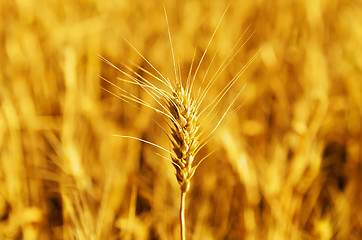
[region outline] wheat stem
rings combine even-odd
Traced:
[[[181,194],[180,211],[180,224],[181,240],[186,240],[186,235],[185,228],[186,230],[185,221],[185,204],[186,192],[181,190]]]

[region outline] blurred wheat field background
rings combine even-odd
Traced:
[[[182,1],[165,1],[175,52],[183,76],[187,76],[196,47],[195,62],[199,61],[225,9],[229,7],[209,48],[196,80],[201,81],[210,63],[210,72],[214,73],[228,55],[235,53],[234,46],[243,32],[245,45],[219,78],[206,98],[211,101],[233,77],[260,50],[253,62],[226,96],[223,103],[225,107],[244,88],[234,107],[242,106],[238,111],[230,111],[211,141],[201,152],[202,157],[217,149],[196,171],[186,203],[186,223],[188,239],[362,239],[362,2],[357,0],[309,1],[195,1]],[[105,82],[101,76],[154,105],[152,98],[134,86],[116,80],[123,75],[100,59],[100,55],[121,68],[125,63],[137,72],[137,65],[151,71],[150,67],[123,39],[124,37],[164,75],[170,79],[174,77],[171,53],[162,1],[108,1],[92,0],[37,1],[18,0],[0,2],[0,239],[179,239],[179,187],[175,178],[173,165],[158,155],[169,156],[156,148],[135,140],[116,138],[114,134],[127,135],[145,139],[169,148],[166,136],[155,122],[163,122],[151,110],[124,102],[103,89],[117,94],[117,90]]]

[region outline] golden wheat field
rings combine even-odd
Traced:
[[[292,239],[339,239],[362,240],[362,2],[358,0],[290,1],[286,0],[228,1],[188,0],[184,1],[68,0],[59,1],[1,0],[0,8],[0,239],[46,240],[51,239],[107,240],[180,239],[180,179],[175,177],[181,170],[171,160],[170,128],[163,115],[151,108],[161,109],[163,105],[149,91],[153,85],[164,95],[163,78],[172,83],[181,78],[184,85],[193,84],[192,99],[201,99],[199,128],[210,134],[194,158],[202,161],[192,178],[185,202],[185,225],[186,239],[200,240],[217,239],[275,240]]]

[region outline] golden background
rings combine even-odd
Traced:
[[[257,57],[222,101],[226,107],[244,86],[244,90],[210,142],[199,155],[204,156],[217,149],[196,171],[186,201],[186,226],[189,239],[359,239],[362,235],[362,35],[362,2],[357,0],[277,1],[188,1],[165,1],[175,53],[183,76],[187,76],[196,46],[195,62],[199,61],[225,9],[230,4],[209,48],[196,79],[201,80],[216,53],[210,72],[214,73],[226,58],[236,52],[235,44],[245,31],[242,48],[217,81],[207,97],[211,101],[223,87],[252,57]],[[0,239],[179,239],[179,189],[172,165],[157,154],[167,154],[139,141],[117,138],[114,134],[139,137],[168,148],[167,137],[152,119],[166,126],[155,113],[143,107],[138,108],[117,98],[102,88],[118,93],[101,76],[153,104],[149,96],[136,87],[116,80],[123,75],[102,61],[100,55],[121,68],[125,63],[135,69],[133,63],[152,71],[151,67],[122,39],[125,38],[164,75],[174,79],[170,46],[162,1],[127,1],[75,0],[54,1],[2,0],[0,6]]]

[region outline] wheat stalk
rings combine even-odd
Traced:
[[[193,75],[191,73],[194,62],[193,58],[185,86],[182,84],[180,67],[176,65],[175,58],[167,15],[165,7],[164,8],[169,37],[175,75],[174,81],[171,81],[160,73],[128,40],[124,39],[129,46],[157,73],[155,74],[137,65],[134,66],[146,75],[163,85],[165,89],[158,87],[135,70],[127,65],[123,66],[132,73],[131,74],[117,67],[106,59],[101,57],[105,62],[122,73],[127,78],[119,78],[118,80],[139,86],[151,96],[156,102],[158,106],[154,106],[116,85],[105,78],[102,79],[108,83],[119,91],[119,95],[108,89],[104,90],[121,99],[127,102],[140,104],[152,109],[157,113],[161,115],[168,125],[168,130],[164,129],[159,123],[155,121],[167,135],[171,143],[172,147],[171,151],[152,142],[139,138],[130,136],[116,135],[115,136],[126,138],[135,139],[163,150],[171,155],[171,160],[167,159],[172,163],[176,170],[176,178],[180,186],[181,191],[180,212],[180,224],[181,240],[186,240],[185,213],[185,203],[186,195],[190,188],[191,180],[197,168],[211,153],[200,160],[195,161],[195,157],[200,150],[210,141],[211,136],[223,120],[242,91],[237,94],[222,115],[217,121],[211,121],[219,112],[215,110],[216,108],[227,93],[253,61],[258,53],[255,54],[248,62],[228,83],[213,101],[209,102],[207,106],[202,107],[206,96],[215,82],[248,40],[249,40],[253,33],[246,40],[237,51],[233,51],[247,31],[249,27],[244,32],[235,45],[231,52],[234,52],[232,56],[229,55],[219,67],[201,92],[202,86],[207,75],[213,60],[212,60],[196,93],[193,87],[196,76],[212,40],[227,10],[227,8],[223,14],[213,34],[210,39]],[[200,119],[205,113],[208,122],[215,123],[207,134],[202,130],[207,129],[206,125],[200,123]],[[214,117],[210,117],[210,112],[215,112]],[[201,130],[200,125],[205,127]],[[194,93],[197,97],[192,97]]]

